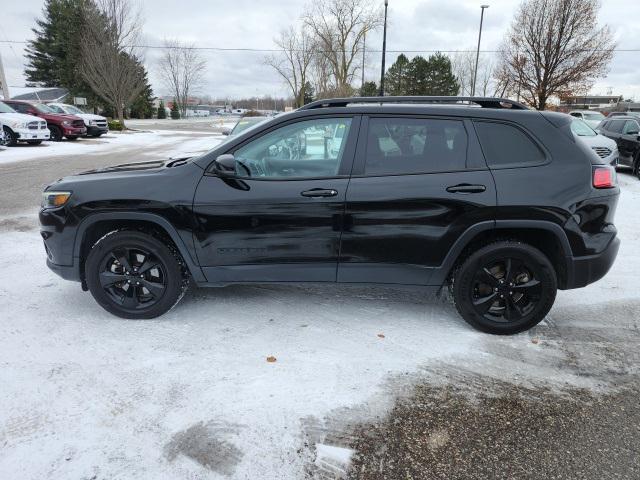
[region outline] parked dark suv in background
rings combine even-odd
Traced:
[[[47,127],[50,132],[50,137],[52,141],[60,141],[64,136],[69,140],[77,140],[77,138],[86,134],[86,130],[84,122],[81,118],[73,115],[63,114],[58,114],[45,104],[36,102],[12,100],[4,100],[3,102],[18,112],[43,118],[47,123]]]
[[[616,141],[619,152],[619,157],[618,164],[624,166],[632,168],[635,175],[640,179],[640,118],[633,116],[614,116],[603,121],[598,127],[599,133]]]
[[[619,193],[614,170],[571,132],[571,116],[557,113],[530,111],[518,103],[502,99],[450,97],[378,97],[322,100],[253,127],[200,157],[162,162],[129,163],[61,179],[45,189],[40,221],[49,266],[64,278],[79,281],[107,311],[125,318],[150,318],[163,314],[179,301],[191,280],[199,286],[222,286],[233,283],[296,282],[378,283],[412,285],[435,291],[449,283],[458,312],[472,325],[488,333],[511,334],[528,328],[542,320],[554,302],[557,289],[580,288],[603,277],[615,260],[619,246],[613,219]]]

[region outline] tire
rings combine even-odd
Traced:
[[[60,128],[54,125],[49,125],[48,128],[50,131],[50,140],[54,142],[60,142],[63,138],[61,129]]]
[[[75,141],[80,137],[76,136],[68,136],[66,137],[68,141]]]
[[[465,321],[477,329],[492,334],[515,334],[526,330],[538,324],[547,314],[553,305],[557,291],[557,279],[555,271],[549,259],[539,250],[530,245],[514,241],[499,241],[481,248],[469,256],[455,272],[453,282],[453,297],[456,308]]]
[[[187,290],[189,283],[183,261],[179,254],[174,248],[155,237],[139,231],[117,230],[105,235],[92,248],[85,262],[85,273],[87,285],[95,300],[107,311],[122,318],[131,319],[148,319],[157,317],[167,312],[177,304]]]
[[[9,146],[16,146],[18,142],[18,138],[16,134],[9,128],[5,126],[3,128],[5,136],[6,145]]]
[[[26,142],[30,145],[40,145],[42,142],[42,140],[30,140]]]

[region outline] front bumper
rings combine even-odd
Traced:
[[[612,266],[617,256],[620,245],[620,240],[615,236],[605,250],[597,254],[580,257],[568,257],[567,282],[566,289],[580,288],[597,281],[605,276]]]
[[[87,130],[85,127],[63,127],[63,136],[67,137],[68,136],[81,136],[86,134]]]
[[[50,270],[51,270],[62,278],[70,281],[81,282],[82,280],[80,276],[79,268],[76,266],[71,266],[57,265],[47,258],[46,263]]]
[[[87,126],[87,130],[86,134],[92,136],[90,135],[104,134],[108,133],[109,130],[107,126],[102,127],[100,126],[93,126],[89,125],[91,126]]]
[[[14,129],[14,132],[19,140],[23,141],[36,140],[50,140],[50,131],[47,129],[30,130],[32,129],[23,128],[25,129]]]

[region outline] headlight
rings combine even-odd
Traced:
[[[71,195],[71,192],[50,191],[43,192],[42,202],[41,204],[42,208],[54,208],[62,206],[67,202]]]
[[[61,123],[64,125],[70,125],[71,123],[72,122],[66,120]]]

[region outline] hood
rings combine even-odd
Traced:
[[[33,121],[41,121],[40,117],[35,117],[35,116],[18,113],[0,113],[0,122],[9,126],[15,125],[17,123],[25,123]]]
[[[75,114],[75,116],[82,118],[82,119],[87,121],[94,120],[106,121],[106,118],[102,116],[93,114]]]
[[[172,160],[157,160],[155,161],[149,161],[123,164],[86,171],[77,174],[80,175],[85,175],[105,173],[128,172],[154,170],[162,168],[173,162]]]

